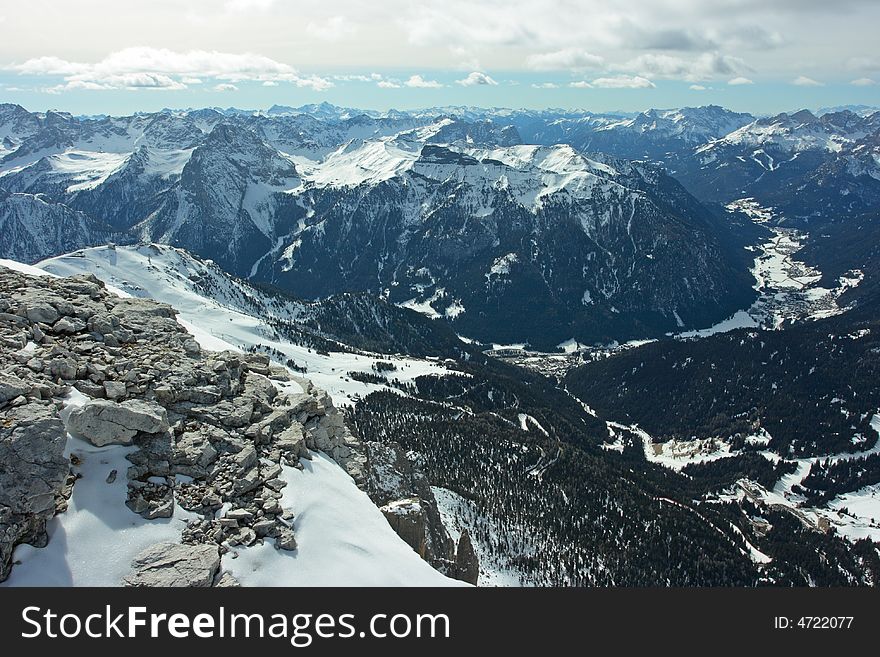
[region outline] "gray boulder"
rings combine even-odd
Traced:
[[[66,432],[62,423],[47,407],[37,404],[28,404],[9,411],[0,426],[0,582],[9,576],[13,550],[19,543],[29,543],[40,547],[46,544],[47,538],[45,530],[46,523],[56,512],[56,500],[61,496],[69,470],[69,462],[64,455]],[[8,428],[3,428],[7,422],[12,425]]]
[[[127,391],[125,383],[118,381],[105,381],[103,384],[104,391],[107,398],[113,400],[118,400],[124,398],[126,395]]]
[[[20,306],[19,314],[27,318],[31,323],[39,323],[52,324],[59,319],[59,312],[48,302],[36,299],[29,299]]]
[[[123,583],[130,587],[211,587],[220,566],[220,555],[216,545],[184,545],[169,543],[160,543],[145,549],[132,562],[133,572],[123,578]]]
[[[72,412],[68,419],[68,430],[77,435],[81,436],[97,447],[112,444],[131,444],[133,438],[139,433],[153,434],[162,433],[169,429],[169,423],[165,409],[153,402],[138,400],[128,400],[121,403],[98,399],[90,402]]]
[[[0,406],[20,396],[25,395],[30,391],[31,387],[30,385],[18,377],[9,373],[0,372]]]

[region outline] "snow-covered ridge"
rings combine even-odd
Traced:
[[[521,204],[528,207],[539,205],[543,199],[559,192],[566,192],[577,198],[589,199],[595,187],[615,188],[624,193],[621,174],[612,164],[587,157],[568,145],[543,146],[519,145],[504,147],[477,147],[461,142],[445,145],[427,145],[398,136],[366,141],[356,140],[347,143],[319,162],[293,157],[303,178],[305,186],[290,190],[292,194],[301,193],[311,187],[354,187],[365,184],[373,185],[396,178],[418,177],[441,183],[450,182],[465,183],[479,189],[508,189]]]
[[[708,153],[715,149],[727,146],[750,147],[771,147],[786,152],[795,153],[800,151],[817,150],[838,153],[847,146],[851,145],[877,129],[876,121],[871,117],[857,117],[853,115],[848,119],[837,114],[829,114],[817,117],[808,111],[804,110],[790,115],[784,113],[771,118],[758,119],[696,149],[698,153]]]
[[[698,144],[721,137],[735,131],[751,121],[753,117],[747,114],[734,113],[717,106],[707,106],[705,107],[688,107],[676,109],[651,109],[632,118],[608,124],[599,128],[600,131],[626,130],[643,135],[659,136],[677,138],[693,144]]]
[[[372,374],[376,362],[394,362],[398,369],[387,376],[389,380],[403,384],[423,375],[432,374],[442,375],[449,370],[435,360],[350,353],[340,351],[323,354],[309,347],[292,343],[271,327],[273,320],[297,322],[310,316],[312,304],[306,302],[280,301],[227,274],[211,261],[197,258],[183,250],[163,245],[150,244],[127,247],[97,247],[50,259],[39,264],[39,269],[63,276],[92,273],[109,285],[133,296],[152,298],[169,304],[179,311],[179,319],[206,349],[221,350],[231,345],[241,349],[257,348],[268,353],[280,354],[306,370],[306,374],[316,385],[330,394],[336,405],[348,405],[374,391],[388,388],[385,384],[368,383],[351,379],[349,372]]]

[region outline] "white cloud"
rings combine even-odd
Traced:
[[[586,89],[594,87],[588,82],[584,80],[576,81],[570,82],[568,86],[572,88]]]
[[[96,63],[70,61],[51,56],[30,59],[20,64],[9,65],[8,69],[24,75],[63,77],[65,84],[54,89],[102,89],[147,87],[171,89],[181,89],[190,84],[200,84],[205,78],[220,82],[265,81],[290,82],[299,86],[323,90],[333,86],[329,80],[315,76],[303,77],[291,66],[262,55],[251,53],[227,53],[216,51],[192,50],[184,52],[146,47],[132,47],[111,53]]]
[[[78,74],[88,70],[88,65],[69,61],[53,56],[41,56],[43,57],[32,58],[27,60],[21,64],[14,64],[8,67],[10,69],[26,75],[49,75],[62,76]]]
[[[298,76],[293,79],[287,80],[301,88],[310,88],[316,91],[324,91],[335,86],[332,82],[319,76],[299,77]]]
[[[529,69],[541,71],[556,71],[561,70],[580,71],[599,68],[604,64],[604,58],[581,49],[575,48],[569,48],[552,52],[529,55],[526,60],[526,65]]]
[[[413,75],[404,83],[407,87],[416,88],[442,88],[444,85],[437,81],[424,79],[421,75]]]
[[[68,90],[108,90],[119,89],[132,90],[143,89],[166,90],[178,90],[185,89],[186,85],[168,76],[154,73],[142,73],[134,72],[108,75],[96,80],[78,77],[69,80],[64,84],[50,88],[56,92]]]
[[[391,80],[385,79],[380,81],[376,83],[379,88],[392,89],[396,89],[401,88],[401,83]]]
[[[383,76],[378,73],[373,73],[369,75],[354,74],[334,75],[333,79],[338,81],[349,82],[374,82],[382,80]]]
[[[473,86],[496,86],[498,83],[488,75],[484,73],[475,71],[470,73],[466,78],[456,81],[457,84],[468,87]]]
[[[862,77],[864,78],[859,78],[851,81],[851,85],[864,87],[877,85],[878,83],[874,80],[870,78]]]
[[[219,92],[233,92],[239,90],[237,86],[233,84],[227,83],[221,83],[214,86],[212,90]]]
[[[741,77],[736,77],[729,80],[727,84],[731,86],[736,86],[751,85],[755,83],[749,78],[739,76]]]
[[[814,79],[804,76],[799,76],[793,80],[792,79],[792,84],[796,86],[813,87],[819,87],[824,86],[824,84]]]
[[[537,83],[531,84],[532,88],[539,89],[559,89],[559,84],[551,82],[544,82],[542,83]]]
[[[310,21],[306,26],[306,31],[312,36],[323,41],[334,42],[342,41],[354,35],[357,31],[357,26],[344,16],[338,15],[321,22],[315,21]]]
[[[689,89],[695,91],[705,91],[709,89],[709,88],[703,85],[695,84],[689,85]]]
[[[620,89],[654,88],[656,85],[645,77],[637,76],[618,75],[611,77],[604,77],[593,80],[592,85],[599,88]]]
[[[227,0],[224,4],[224,9],[230,13],[247,13],[265,11],[269,9],[275,4],[275,0]]]

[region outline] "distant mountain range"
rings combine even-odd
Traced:
[[[274,106],[265,112],[209,109],[161,112],[123,117],[76,117],[60,112],[32,113],[17,105],[0,105],[0,195],[1,255],[32,261],[105,241],[152,241],[178,246],[215,261],[234,274],[312,299],[344,292],[365,292],[446,320],[456,331],[484,340],[528,342],[546,349],[571,338],[585,343],[647,336],[711,324],[748,305],[752,297],[749,261],[741,250],[752,234],[720,206],[747,196],[776,208],[780,221],[800,225],[819,215],[863,212],[880,202],[880,115],[843,111],[814,115],[806,110],[764,119],[714,106],[648,111],[631,117],[580,112],[458,108],[387,113],[365,112],[324,103],[296,108]]]

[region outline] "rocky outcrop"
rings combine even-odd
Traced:
[[[57,417],[57,408],[52,404],[44,404],[27,389],[26,396],[16,396],[12,404],[0,409],[0,582],[8,577],[14,545],[25,542],[41,547],[47,543],[46,523],[55,513],[69,470],[68,460],[64,455],[66,437],[63,424]]]
[[[450,575],[460,580],[476,585],[479,577],[479,560],[471,542],[468,531],[465,528],[460,536],[456,551],[456,557],[453,569]]]
[[[220,554],[216,547],[209,545],[187,546],[171,543],[161,543],[152,546],[140,553],[132,563],[133,572],[124,578],[124,585],[132,587],[209,587],[213,584],[220,565]]]
[[[0,580],[8,577],[12,552],[17,543],[46,544],[45,524],[64,504],[70,467],[64,453],[68,432],[97,446],[130,445],[127,506],[148,520],[172,516],[177,505],[196,515],[182,531],[182,547],[157,546],[135,560],[128,585],[212,585],[218,568],[203,568],[208,553],[217,555],[268,540],[281,550],[297,549],[292,515],[282,508],[283,465],[298,467],[311,450],[322,450],[336,460],[360,485],[366,481],[367,457],[326,393],[305,380],[296,378],[261,353],[207,352],[182,328],[172,307],[147,299],[115,297],[93,276],[35,278],[0,267],[0,499]],[[216,579],[230,586],[230,577]]]
[[[428,523],[427,514],[418,497],[411,497],[394,501],[381,507],[381,511],[397,534],[415,550],[423,559],[426,557],[428,540]]]
[[[369,459],[365,488],[373,501],[377,504],[394,530],[424,559],[442,573],[474,584],[479,573],[479,561],[467,538],[463,544],[459,541],[458,551],[441,518],[435,497],[417,459],[407,454],[399,444],[391,442],[387,443],[371,442],[366,444]]]

